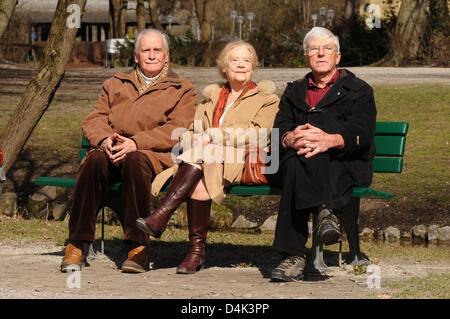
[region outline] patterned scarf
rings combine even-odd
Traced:
[[[214,110],[212,123],[212,127],[218,127],[220,126],[219,121],[220,123],[220,119],[224,113],[226,105],[231,89],[229,83],[227,82],[222,88],[219,97],[218,101]],[[236,101],[238,100],[246,94],[249,90],[253,89],[258,86],[255,82],[251,81],[246,85],[246,86]]]
[[[147,90],[149,88],[155,85],[162,79],[166,77],[168,73],[169,65],[170,64],[166,63],[165,64],[163,68],[159,74],[148,83],[146,82],[141,73],[143,71],[140,71],[137,67],[135,70],[136,76],[140,86],[139,90],[139,94],[141,94]]]

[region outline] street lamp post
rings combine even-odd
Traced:
[[[213,18],[215,17],[211,18],[211,41],[214,42],[214,22],[215,18]]]
[[[317,22],[319,15],[321,16],[322,26],[323,28],[328,23],[331,27],[332,25],[332,23],[335,13],[333,9],[329,9],[327,12],[327,10],[324,6],[319,9],[319,13],[315,13],[311,14],[311,20],[313,20],[313,26],[316,27]]]
[[[171,26],[173,22],[174,22],[173,17],[172,15],[168,15],[167,18],[168,24],[169,22],[169,29],[171,32]]]
[[[330,26],[332,26],[332,22],[334,17],[334,11],[333,9],[329,9],[328,12],[327,17],[328,23],[329,21]]]
[[[314,14],[311,14],[311,18],[313,21],[313,26],[316,27],[316,23],[318,18],[318,16],[315,12]]]
[[[325,7],[321,7],[319,10],[319,13],[322,19],[322,27],[326,26],[325,25],[325,21],[326,9]]]
[[[239,39],[242,40],[242,24],[244,20],[244,17],[242,16],[238,16],[237,20],[238,18],[239,28]]]
[[[231,35],[234,36],[235,26],[235,20],[237,16],[237,13],[234,9],[232,12],[231,10],[230,16],[232,20],[232,26]]]
[[[249,33],[253,32],[252,31],[252,21],[254,18],[254,13],[252,12],[248,12],[247,14],[247,18],[249,21]]]

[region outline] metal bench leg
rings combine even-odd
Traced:
[[[355,266],[355,265],[359,266],[366,265],[370,264],[370,260],[363,258],[360,250],[359,235],[359,220],[360,202],[360,198],[354,196],[350,201],[343,210],[343,223],[344,229],[346,233],[349,246],[349,256],[346,261],[347,264]]]
[[[318,213],[314,212],[312,215],[312,222],[313,220],[312,227],[313,231],[312,232],[312,253],[309,263],[308,261],[307,272],[314,273],[320,273],[320,274],[324,273],[328,270],[328,266],[325,263],[323,257],[323,245],[319,245],[317,235]]]

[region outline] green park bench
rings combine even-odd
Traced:
[[[403,166],[403,158],[405,150],[406,138],[409,125],[407,122],[377,122],[375,135],[376,151],[375,157],[373,163],[373,173],[401,173]],[[347,264],[354,265],[364,265],[370,262],[362,256],[359,244],[359,221],[360,199],[365,198],[391,199],[394,195],[380,190],[376,190],[372,188],[354,188],[352,198],[348,205],[340,211],[336,212],[342,222],[349,246],[349,252],[346,259]],[[253,186],[239,185],[235,185],[230,188],[227,193],[231,195],[240,195],[244,196],[255,195],[280,195],[281,191],[279,188],[267,185],[257,185]],[[117,193],[121,184],[119,183],[112,185],[105,199],[102,210],[101,250],[103,254],[104,246],[104,206],[111,207],[114,211],[121,211],[123,203]],[[34,180],[35,185],[64,187],[72,189],[75,185],[76,178],[46,177],[39,177]],[[312,259],[313,270],[317,270],[321,272],[325,271],[327,267],[323,259],[323,247],[318,244],[315,231],[312,235]],[[79,162],[83,159],[90,146],[86,139],[83,136],[79,156]],[[313,229],[316,229],[317,221],[317,214],[312,214]],[[340,242],[339,253],[339,265],[341,265],[342,247],[342,242]],[[117,215],[121,219],[121,213]]]

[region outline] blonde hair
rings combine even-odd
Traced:
[[[258,65],[258,59],[256,51],[252,45],[245,41],[239,40],[230,42],[223,48],[218,57],[216,61],[219,72],[222,78],[226,79],[226,75],[223,69],[228,65],[229,61],[229,55],[232,50],[238,47],[242,47],[246,48],[249,52],[251,57],[252,67],[254,70]]]

